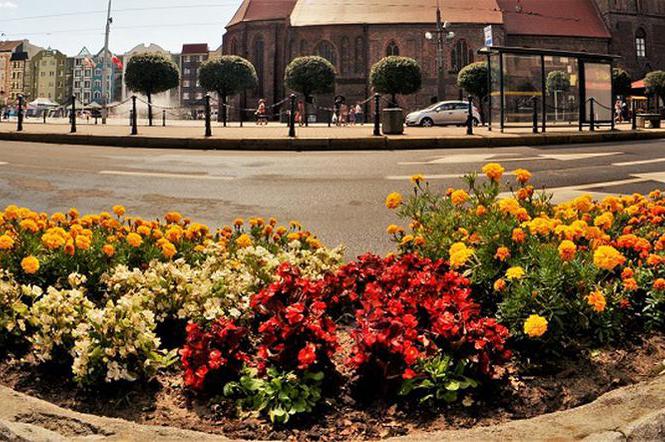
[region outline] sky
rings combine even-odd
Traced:
[[[142,43],[154,43],[172,52],[180,52],[183,43],[208,43],[212,51],[221,45],[224,28],[243,0],[112,0],[112,14],[113,20],[109,47],[115,53],[123,53]],[[84,45],[92,52],[97,52],[103,47],[106,10],[109,0],[0,0],[0,40],[14,40],[27,39],[39,46],[57,49],[70,56],[76,55]]]

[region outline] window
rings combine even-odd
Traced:
[[[333,45],[328,41],[324,40],[324,41],[319,42],[315,49],[315,53],[320,56],[328,60],[333,66],[337,66],[337,58],[335,49]]]
[[[185,80],[184,82],[183,80],[183,87],[188,88],[189,88],[191,83],[190,82],[189,80]]]
[[[91,71],[92,73],[91,69],[86,69],[84,74],[86,77],[90,77],[91,75]]]
[[[84,88],[89,89],[91,86],[91,82],[89,81],[85,81],[84,84]]]
[[[350,43],[348,37],[344,36],[341,41],[341,63],[340,68],[342,74],[346,74],[351,71],[350,66]]]
[[[254,63],[257,73],[258,77],[258,95],[262,97],[264,94],[264,74],[265,44],[262,36],[258,36],[254,43],[254,51],[253,55]]]
[[[186,63],[190,62],[190,56],[184,56],[184,62]]]
[[[463,68],[469,64],[473,62],[473,52],[469,48],[467,42],[464,39],[458,40],[451,52],[451,56],[452,72],[459,72]]]
[[[191,69],[187,68],[185,68],[184,73],[186,75],[190,75],[191,73]]]
[[[237,45],[237,41],[234,37],[231,41],[230,46],[230,53],[233,55],[237,55],[238,50]]]
[[[74,88],[80,88],[81,86],[81,82],[79,81],[75,81],[74,84]]]
[[[639,28],[636,34],[635,43],[636,41],[636,53],[638,58],[642,58],[646,57],[646,33],[643,28]]]
[[[95,88],[101,88],[101,81],[99,80],[95,80],[94,85]]]
[[[390,41],[386,49],[386,56],[399,56],[400,54],[399,48],[395,42],[394,41]]]
[[[189,100],[190,98],[190,96],[189,92],[185,92],[184,94],[183,92],[182,98],[183,96],[183,100]]]
[[[300,55],[305,56],[303,55],[308,55],[308,46],[307,41],[303,39],[300,43]]]
[[[199,100],[203,99],[203,94],[200,92],[199,91],[196,95],[196,99]]]

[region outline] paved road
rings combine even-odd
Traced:
[[[210,225],[223,225],[237,216],[275,216],[284,221],[298,219],[315,232],[329,245],[348,244],[350,257],[366,250],[385,252],[392,247],[384,231],[387,224],[399,221],[383,205],[385,195],[392,191],[410,192],[408,177],[416,172],[431,177],[431,184],[439,189],[462,184],[457,175],[478,169],[489,160],[501,162],[509,170],[519,167],[529,168],[535,175],[534,185],[555,188],[556,198],[561,199],[584,193],[598,194],[644,192],[665,187],[665,141],[528,148],[375,152],[288,153],[192,151],[69,146],[1,141],[0,146],[0,206],[14,203],[45,211],[65,210],[73,206],[85,211],[108,210],[113,204],[122,203],[132,212],[151,218],[176,209]]]

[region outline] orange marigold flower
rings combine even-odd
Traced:
[[[113,245],[109,244],[105,244],[102,248],[102,252],[109,258],[114,256],[115,254],[115,248]]]
[[[161,250],[163,255],[168,259],[170,259],[174,257],[177,252],[176,248],[171,242],[167,241],[166,241],[161,244]]]
[[[124,206],[120,205],[116,205],[111,208],[116,216],[121,217],[126,213],[126,210]]]
[[[36,257],[32,256],[27,257],[22,259],[21,263],[21,267],[25,273],[30,274],[34,274],[38,272],[40,267],[40,262]]]
[[[631,292],[631,291],[635,291],[638,289],[638,285],[637,281],[633,278],[628,278],[624,280],[623,279],[623,284],[624,290]]]
[[[500,278],[494,282],[493,287],[494,291],[499,292],[500,292],[504,291],[507,285],[504,279]]]
[[[454,205],[459,206],[465,204],[470,198],[469,194],[465,191],[461,189],[460,189],[453,191],[450,197],[451,201]]]
[[[171,212],[166,213],[165,218],[166,222],[168,223],[175,224],[179,223],[182,219],[182,215],[178,212],[173,211]]]
[[[398,207],[402,202],[402,198],[401,194],[397,192],[394,192],[389,194],[386,198],[385,204],[388,209],[394,209]]]
[[[529,171],[525,169],[519,168],[514,171],[513,174],[516,178],[521,184],[525,184],[526,183],[531,179],[532,175]]]
[[[87,236],[82,235],[78,235],[75,240],[75,244],[78,249],[83,250],[87,250],[90,248],[91,244],[91,239]]]
[[[76,248],[75,245],[74,240],[70,239],[68,239],[64,247],[64,253],[70,256],[74,256]]]
[[[517,228],[513,229],[512,234],[511,236],[513,241],[517,243],[522,243],[525,241],[526,237],[526,233],[520,228]]]
[[[506,247],[502,246],[497,248],[494,258],[502,262],[505,262],[511,255],[510,250]]]
[[[491,181],[498,182],[501,178],[505,170],[500,164],[496,163],[490,163],[483,166],[482,171]]]
[[[592,307],[595,312],[601,312],[605,310],[606,304],[606,299],[602,292],[597,290],[588,295],[586,299],[588,304]]]
[[[665,290],[665,279],[661,278],[659,278],[655,280],[653,284],[653,289],[657,291],[661,291]]]
[[[572,241],[568,240],[563,240],[558,248],[559,255],[562,261],[567,262],[573,260],[576,255],[577,247]]]
[[[475,212],[476,214],[476,216],[483,216],[487,213],[487,209],[486,207],[482,205],[478,205]]]
[[[410,177],[410,180],[413,184],[418,185],[425,180],[425,179],[424,175],[420,174],[415,174]]]
[[[13,238],[7,234],[3,234],[5,235],[0,236],[0,250],[9,250],[13,248],[15,243]]]
[[[133,232],[127,235],[126,239],[127,243],[131,245],[132,247],[136,248],[140,247],[143,242],[143,241],[142,237],[138,234]]]
[[[628,268],[623,269],[622,274],[621,272],[621,277],[623,280],[631,278],[634,276],[634,271],[630,268],[626,267]]]
[[[594,265],[602,269],[610,271],[614,270],[617,266],[622,265],[625,261],[625,257],[612,246],[607,246],[603,245],[598,247],[595,251],[593,257]]]

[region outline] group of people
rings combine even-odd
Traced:
[[[630,120],[630,117],[627,104],[625,100],[620,98],[616,100],[614,107],[614,114],[615,122],[620,123]]]
[[[354,126],[358,123],[363,125],[365,121],[363,108],[359,102],[350,106],[343,102],[335,104],[335,111],[332,117],[332,122],[338,126]]]

